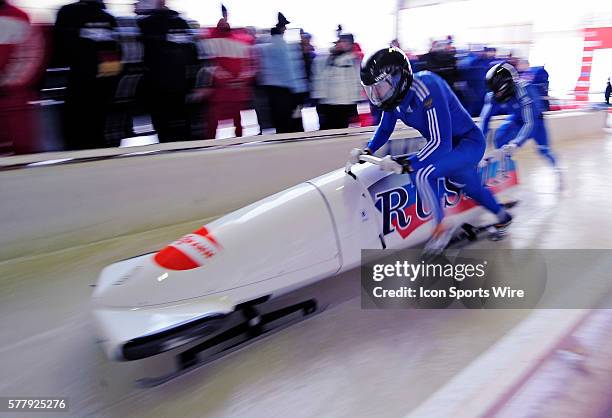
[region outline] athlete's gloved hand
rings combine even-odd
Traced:
[[[401,156],[399,157],[395,157],[393,158],[397,163],[401,165],[403,169],[402,173],[407,174],[411,173],[414,171],[412,167],[411,162],[409,158],[405,156]]]
[[[383,158],[382,159],[379,166],[381,170],[386,171],[392,172],[398,174],[400,174],[404,173],[404,166],[393,159],[391,156],[388,155]]]
[[[355,148],[351,150],[349,160],[350,163],[353,164],[361,163],[360,158],[361,155],[371,155],[371,151],[368,148],[364,149]]]
[[[518,148],[517,144],[515,143],[510,142],[502,147],[502,151],[506,154],[512,155]]]

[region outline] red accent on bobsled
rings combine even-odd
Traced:
[[[190,245],[198,249],[198,252],[207,258],[213,257],[216,252],[199,245],[195,244],[189,235],[197,235],[202,237],[209,241],[212,245],[219,250],[222,248],[218,241],[212,236],[206,227],[201,228],[171,244],[159,252],[154,257],[154,261],[162,267],[172,270],[188,270],[200,267],[202,264],[193,259],[180,248],[183,245]]]
[[[173,246],[169,246],[157,253],[154,257],[155,262],[159,265],[165,268],[172,270],[188,270],[193,269],[199,267],[199,265],[189,257],[185,254]]]
[[[221,249],[221,245],[218,243],[214,237],[210,235],[210,233],[205,226],[200,228],[193,233],[203,237],[210,241],[213,245],[219,249]]]
[[[517,171],[512,171],[507,173],[503,180],[499,181],[495,178],[491,179],[487,184],[487,187],[494,195],[510,187],[518,184]],[[455,206],[446,208],[445,211],[448,215],[460,213],[468,210],[478,205],[476,201],[464,195],[463,195],[460,202]]]
[[[404,211],[406,218],[410,217],[411,220],[406,228],[401,228],[398,223],[397,218],[395,218],[391,221],[393,226],[403,239],[405,239],[417,228],[430,220],[431,216],[426,219],[422,219],[418,217],[416,207],[417,209],[417,204],[413,204],[404,209]]]

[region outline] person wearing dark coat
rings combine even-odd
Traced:
[[[456,83],[459,79],[458,67],[454,49],[448,41],[435,41],[432,45],[432,47],[429,52],[421,56],[420,60],[421,62],[418,70],[427,70],[437,74],[442,77],[458,96],[461,100],[462,96],[455,86]]]
[[[106,147],[119,145],[106,140],[106,124],[114,98],[121,69],[121,50],[116,38],[116,19],[105,11],[105,3],[101,0],[81,0],[62,7],[58,12],[54,29],[55,41],[55,65],[69,67],[68,81],[64,112],[64,135],[66,148],[72,150]]]
[[[193,88],[193,78],[191,74],[198,61],[198,54],[194,36],[188,23],[176,12],[166,7],[164,0],[140,1],[136,4],[136,12],[143,17],[138,22],[144,47],[144,61],[145,71],[143,96],[151,114],[152,121],[160,142],[181,141],[190,139],[190,133],[187,100],[187,95]]]

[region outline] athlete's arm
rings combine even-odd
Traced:
[[[479,127],[485,137],[486,137],[489,127],[490,121],[494,113],[492,98],[493,94],[490,92],[485,95],[485,102],[480,114]]]
[[[386,143],[390,137],[394,130],[398,117],[395,111],[385,111],[382,116],[381,121],[367,147],[373,154]]]
[[[417,86],[418,90],[417,98],[422,101],[429,133],[429,138],[427,144],[415,155],[409,158],[411,168],[416,171],[428,165],[430,161],[434,161],[452,150],[452,138],[451,117],[448,103],[438,83],[429,83],[426,85],[422,82]]]
[[[526,91],[523,87],[517,86],[517,90],[519,94],[518,100],[521,106],[521,110],[523,122],[523,125],[516,137],[509,143],[514,144],[519,147],[527,140],[529,136],[532,131],[534,123],[534,104],[533,100],[529,97]]]

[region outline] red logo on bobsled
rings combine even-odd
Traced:
[[[154,257],[155,262],[162,267],[172,270],[188,270],[200,267],[205,264],[207,260],[215,256],[221,250],[221,246],[204,226],[194,232],[185,236],[174,242],[156,254]]]

